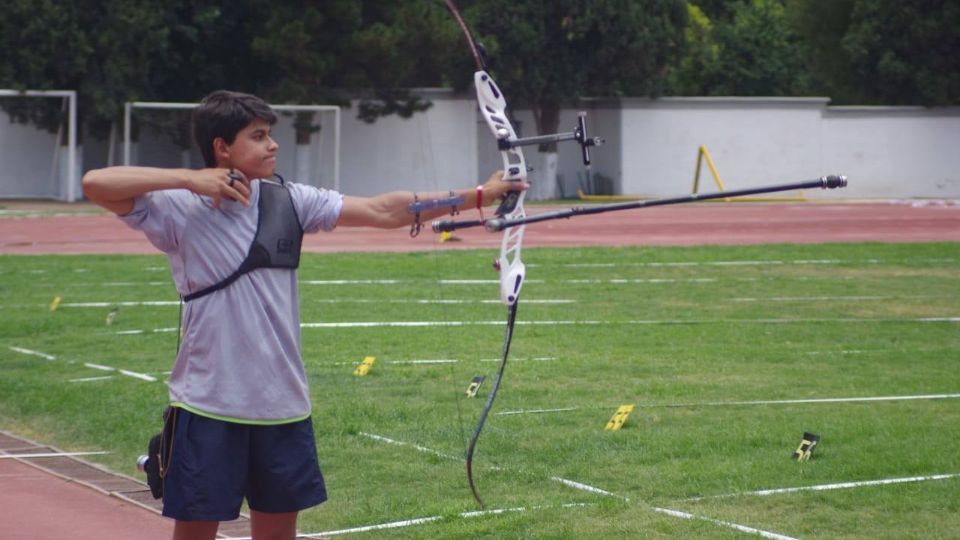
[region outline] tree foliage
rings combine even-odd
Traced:
[[[679,0],[658,0],[641,2],[633,0],[597,0],[589,2],[562,0],[519,2],[512,0],[486,0],[465,8],[465,15],[473,24],[481,40],[485,41],[492,58],[491,71],[501,87],[509,90],[512,105],[529,107],[533,110],[539,133],[557,132],[560,107],[584,96],[660,95],[666,90],[667,75],[682,51],[687,13],[685,3]]]

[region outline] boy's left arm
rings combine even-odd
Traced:
[[[391,192],[372,197],[343,197],[342,209],[336,225],[350,227],[371,227],[389,229],[410,226],[416,218],[408,209],[415,201],[414,192]],[[502,181],[503,174],[501,170],[494,174],[482,185],[482,189],[473,188],[452,191],[454,197],[462,196],[465,200],[456,207],[458,211],[476,208],[478,195],[482,197],[481,205],[485,206],[494,203],[509,191],[524,190],[528,186],[515,182]],[[450,214],[451,210],[450,205],[437,208],[423,210],[420,214],[420,223],[426,223],[435,218]],[[416,200],[423,202],[448,199],[452,196],[449,192],[416,193]]]

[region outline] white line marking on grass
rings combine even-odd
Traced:
[[[180,301],[125,301],[121,302],[88,302],[66,303],[60,304],[60,307],[73,307],[82,308],[93,307],[97,308],[104,307],[128,307],[151,306],[178,306]]]
[[[123,369],[119,369],[118,372],[126,376],[131,377],[150,382],[156,382],[158,379],[152,376],[145,374],[127,370]]]
[[[784,319],[751,319],[729,320],[720,319],[708,320],[618,320],[608,321],[586,320],[532,320],[517,321],[516,324],[522,326],[571,326],[620,325],[696,325],[719,324],[809,324],[832,323],[919,323],[960,322],[960,316],[956,317],[910,318],[810,318]],[[493,320],[489,321],[368,321],[313,323],[301,323],[302,329],[374,328],[390,327],[401,328],[484,326],[500,326],[504,324],[502,320]],[[177,328],[160,328],[119,331],[115,335],[136,335],[150,333],[166,333],[175,332]]]
[[[617,279],[573,279],[561,281],[564,283],[575,284],[650,284],[673,283],[710,283],[718,281],[714,278],[691,278],[685,279],[663,278],[639,278],[627,279],[619,278]]]
[[[809,491],[827,491],[832,490],[884,485],[930,481],[950,479],[960,477],[960,473],[896,478],[817,485],[786,488],[760,490],[754,491],[684,499],[686,501],[698,501],[707,499],[735,497],[740,496],[762,496]]]
[[[37,351],[18,347],[10,346],[9,349],[20,353],[28,355],[37,356],[45,359],[51,361],[56,360],[56,357],[54,356]]]
[[[422,283],[424,280],[404,279],[360,279],[356,280],[340,279],[333,280],[301,280],[300,283],[306,285],[392,285],[403,284]],[[482,280],[450,279],[440,279],[438,280],[431,280],[443,285],[468,285],[491,284],[498,284],[499,280],[492,280],[488,279]],[[543,283],[543,280],[525,280],[525,282],[534,283]]]
[[[685,519],[695,519],[709,522],[743,532],[758,535],[764,538],[779,540],[798,540],[795,538],[730,522],[718,520],[681,511],[663,508],[653,507],[654,511]]]
[[[90,368],[105,371],[115,371],[115,368],[98,364],[90,363],[84,363],[84,366]]]
[[[101,376],[99,377],[87,377],[85,378],[71,379],[67,381],[71,383],[88,382],[92,382],[113,379],[115,376]]]
[[[960,398],[960,392],[951,394],[910,395],[902,396],[847,397],[843,398],[824,398],[777,400],[731,401],[725,402],[721,401],[711,402],[650,405],[640,405],[640,407],[687,407],[710,406],[731,406],[754,405],[799,404],[832,403],[843,403],[889,401],[929,400],[940,399],[953,399]]]
[[[404,442],[373,434],[364,432],[358,432],[359,435],[378,441],[400,446],[410,447],[422,452],[427,453],[446,459],[456,461],[460,461],[464,458],[454,456],[429,448],[412,443]]]
[[[388,529],[399,528],[425,524],[441,520],[445,516],[429,516],[425,517],[365,526],[313,533],[300,533],[297,538],[311,539]],[[540,506],[529,508],[521,507],[461,512],[457,516],[463,518],[469,518],[503,514],[510,512],[520,512],[540,510],[550,507]],[[567,503],[559,506],[562,508],[585,507],[585,503]],[[233,538],[233,540],[251,540],[251,537]]]
[[[532,358],[515,358],[511,359],[511,362],[536,361],[537,362],[551,361],[555,361],[559,359],[556,357],[534,357]],[[480,359],[479,362],[499,362],[503,359],[499,358],[490,358],[486,359]]]
[[[960,392],[951,394],[940,394],[918,395],[829,398],[820,398],[781,400],[724,401],[651,404],[638,404],[639,408],[674,408],[720,406],[770,405],[795,404],[844,403],[891,401],[930,400],[945,399],[960,399]],[[494,413],[495,416],[501,415],[544,414],[569,412],[579,410],[577,406],[546,409],[525,409],[511,410]],[[610,407],[596,407],[605,409]]]
[[[571,268],[612,268],[620,266],[633,267],[687,267],[710,266],[757,266],[800,265],[823,265],[853,263],[860,264],[877,264],[881,261],[875,259],[859,260],[825,259],[823,260],[758,260],[724,261],[676,262],[648,262],[626,263],[567,263],[560,266]],[[952,259],[932,259],[927,262],[952,262]],[[526,266],[537,266],[529,264]]]
[[[725,320],[721,319],[707,320],[621,320],[607,321],[585,320],[533,320],[517,321],[516,325],[540,326],[605,325],[694,325],[717,324],[800,324],[823,323],[903,323],[960,322],[960,317],[943,317],[939,318],[812,318],[782,319],[753,319]],[[501,326],[504,321],[496,320],[494,321],[372,321],[313,323],[302,323],[301,328],[364,328],[387,327],[449,327],[472,326]],[[144,331],[127,331],[141,333]]]
[[[105,451],[93,451],[91,452],[62,452],[46,453],[24,454],[0,454],[0,459],[16,459],[39,458],[44,458],[65,457],[76,456],[99,455],[109,454],[111,452]]]
[[[348,303],[363,304],[382,304],[386,303],[395,304],[417,304],[421,305],[440,304],[458,305],[461,304],[500,304],[502,300],[492,299],[374,299],[348,298],[346,299],[323,299],[311,300],[307,303],[332,304]],[[578,301],[571,299],[525,299],[525,304],[544,304],[548,305],[565,304],[572,304]]]
[[[753,297],[733,298],[732,301],[737,302],[764,302],[769,301],[784,302],[823,301],[852,301],[875,300],[892,300],[907,299],[938,298],[942,296],[928,295],[904,295],[900,296],[814,296],[792,297]]]
[[[124,287],[133,286],[137,287],[142,286],[169,286],[172,284],[167,281],[151,281],[147,282],[105,282],[99,283],[100,286],[111,287]],[[76,286],[89,287],[96,284],[84,283],[79,283],[70,286]]]
[[[593,493],[620,499],[626,502],[629,502],[629,498],[592,486],[564,478],[554,476],[549,478],[572,488]]]
[[[504,415],[539,414],[562,412],[568,412],[578,410],[578,407],[567,407],[565,408],[543,409],[524,409],[504,411],[496,413],[494,413],[495,416]]]

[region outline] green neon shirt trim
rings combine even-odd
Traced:
[[[251,425],[278,425],[294,423],[310,418],[310,414],[290,419],[274,420],[256,420],[237,418],[209,413],[195,408],[181,402],[171,402],[171,406],[184,409],[194,414],[208,418],[221,421],[235,423]]]

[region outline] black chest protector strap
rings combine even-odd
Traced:
[[[220,282],[183,297],[184,303],[207,295],[229,286],[243,274],[259,268],[297,268],[299,263],[303,232],[289,191],[281,180],[281,184],[264,181],[260,181],[260,188],[258,208],[258,223],[255,235],[246,257],[237,270]]]

